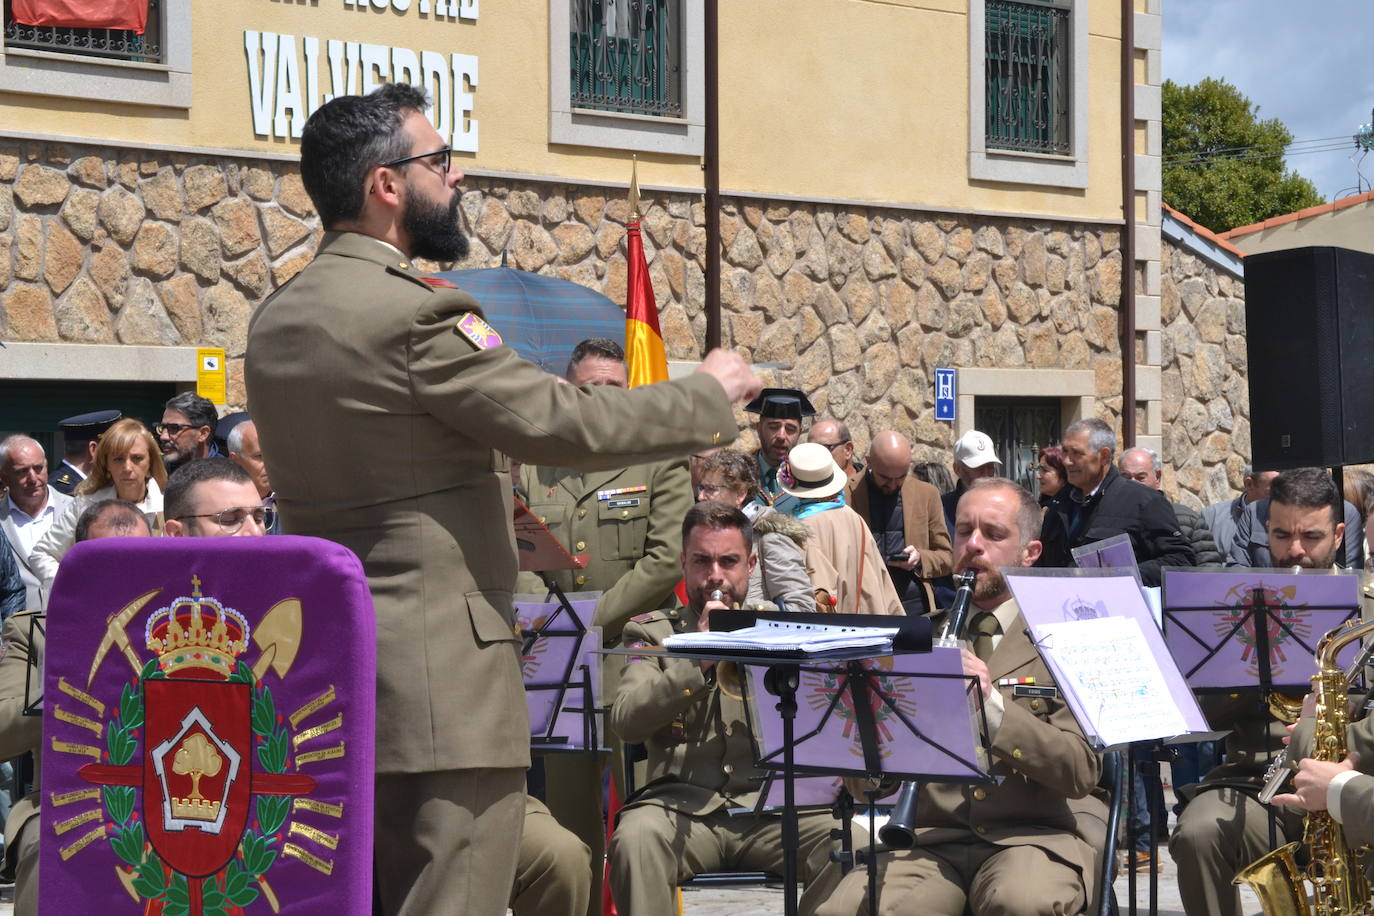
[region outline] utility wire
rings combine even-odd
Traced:
[[[1346,143],[1284,151],[1270,151],[1257,148],[1249,152],[1231,156],[1222,157],[1205,155],[1196,155],[1191,157],[1165,158],[1161,164],[1166,168],[1227,163],[1232,162],[1244,162],[1287,157],[1307,154],[1346,151],[1350,149],[1350,145]]]
[[[1256,145],[1175,154],[1171,158],[1218,155],[1226,153],[1247,151],[1259,149]],[[1338,141],[1348,141],[1352,138],[1349,134],[1331,137],[1292,141],[1283,148]]]

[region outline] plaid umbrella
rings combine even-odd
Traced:
[[[625,312],[621,307],[602,294],[567,280],[522,271],[503,266],[497,268],[443,271],[433,275],[450,281],[475,298],[481,305],[486,319],[519,354],[549,372],[562,375],[575,344],[592,337],[611,338],[623,346],[625,337]]]

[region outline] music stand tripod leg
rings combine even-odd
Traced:
[[[765,688],[778,698],[777,708],[782,718],[784,801],[782,821],[782,839],[784,855],[784,916],[798,916],[797,880],[798,876],[798,817],[795,804],[794,732],[797,709],[796,694],[799,683],[799,671],[793,665],[775,665],[768,668],[765,677]]]

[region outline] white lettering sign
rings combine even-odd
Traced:
[[[305,121],[320,105],[342,95],[367,94],[385,83],[402,82],[428,89],[433,103],[428,115],[441,137],[454,149],[473,153],[478,150],[478,119],[473,117],[478,83],[478,58],[474,55],[453,53],[447,57],[439,52],[329,39],[325,45],[328,91],[323,93],[319,38],[245,30],[244,40],[253,128],[257,136],[300,139]],[[476,18],[478,0],[435,0],[436,17],[440,6],[466,18]],[[412,0],[344,0],[346,6],[372,3],[384,8],[389,3],[400,13],[409,8]],[[420,13],[425,13],[425,0],[419,0]]]

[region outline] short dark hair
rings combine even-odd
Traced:
[[[406,84],[389,82],[366,96],[350,95],[337,97],[318,108],[307,120],[302,133],[300,157],[302,181],[326,229],[331,228],[340,222],[356,219],[363,211],[365,177],[373,167],[408,156],[413,140],[402,127],[409,111],[424,112],[430,107],[428,91]]]
[[[1317,467],[1307,467],[1283,471],[1273,480],[1270,493],[1270,503],[1299,508],[1310,509],[1325,507],[1330,508],[1332,528],[1345,514],[1341,508],[1342,497],[1328,471]]]
[[[617,341],[609,338],[589,338],[578,343],[572,352],[565,373],[565,378],[571,378],[577,366],[586,358],[593,357],[614,361],[624,364],[626,360],[624,349]]]
[[[190,424],[196,427],[210,427],[213,432],[218,420],[218,414],[213,402],[190,391],[185,391],[168,400],[165,405],[165,410],[172,410],[183,414],[188,420]]]
[[[218,456],[193,460],[181,466],[169,477],[164,497],[164,516],[168,519],[181,519],[193,514],[192,493],[197,484],[208,481],[223,480],[231,482],[252,484],[252,478],[237,464],[228,458]]]
[[[127,536],[140,527],[152,534],[147,521],[140,510],[134,504],[121,500],[112,498],[98,501],[88,506],[79,517],[75,529],[74,541],[78,543],[91,539],[90,530],[98,523],[103,522],[108,525],[120,536]]]
[[[714,530],[738,530],[743,537],[747,549],[753,550],[754,533],[751,523],[740,509],[719,501],[703,501],[695,504],[687,513],[682,524],[682,542],[685,548],[691,534],[697,528],[704,527]]]

